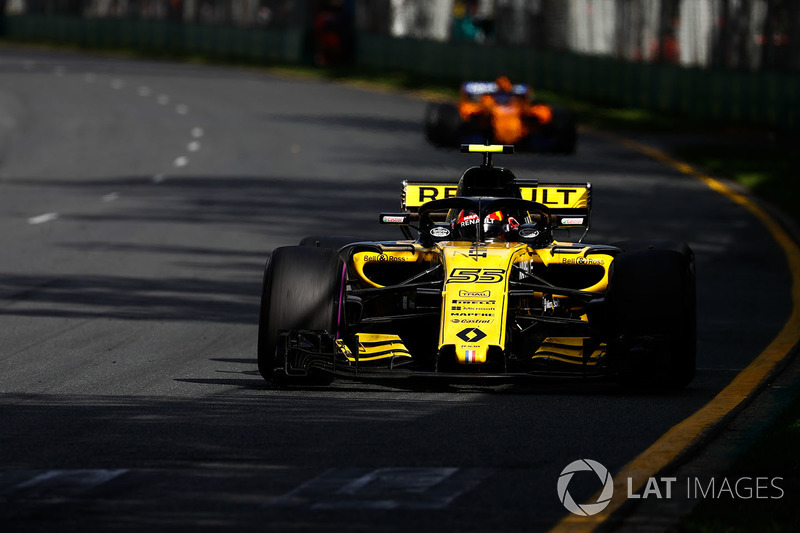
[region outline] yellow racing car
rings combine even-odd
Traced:
[[[592,188],[589,183],[539,183],[534,179],[518,179],[510,169],[494,166],[492,155],[513,152],[513,145],[463,145],[461,151],[482,154],[482,164],[467,169],[456,183],[404,181],[400,211],[380,214],[379,223],[400,226],[404,239],[368,242],[345,236],[310,236],[295,246],[275,248],[264,270],[258,337],[258,367],[266,381],[282,386],[331,383],[337,377],[366,380],[385,378],[427,377],[450,381],[534,378],[613,378],[624,384],[677,388],[686,386],[694,378],[696,353],[695,279],[693,253],[686,244],[663,241],[628,241],[607,245],[583,243],[590,226]],[[555,240],[564,232],[581,234],[577,242]]]

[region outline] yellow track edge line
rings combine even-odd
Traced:
[[[566,516],[551,529],[552,533],[571,532],[591,532],[611,521],[612,515],[628,502],[623,495],[640,493],[649,479],[698,447],[732,416],[772,377],[778,372],[782,363],[800,342],[800,248],[778,222],[756,203],[745,195],[736,191],[725,183],[702,173],[685,163],[672,158],[662,151],[633,140],[607,135],[626,147],[655,159],[685,174],[700,180],[713,190],[727,197],[753,214],[768,230],[785,253],[792,279],[791,299],[792,303],[792,312],[782,329],[769,345],[716,396],[698,411],[674,426],[642,453],[622,468],[613,479],[615,497],[603,511],[593,516],[584,517],[575,515]],[[596,501],[599,492],[592,501]]]

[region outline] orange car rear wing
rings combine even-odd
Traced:
[[[461,90],[464,95],[471,97],[477,97],[482,95],[498,93],[499,87],[495,81],[470,81],[463,84],[462,83]],[[529,94],[531,87],[526,84],[514,84],[512,90],[512,92],[517,95],[522,96]]]
[[[585,234],[588,230],[590,225],[591,205],[591,183],[552,183],[542,184],[535,180],[516,180],[523,199],[534,201],[546,206],[553,217],[553,229],[583,229]],[[458,188],[458,183],[439,182],[403,181],[403,187],[401,203],[401,209],[406,213],[416,214],[423,203],[433,200],[456,197]]]

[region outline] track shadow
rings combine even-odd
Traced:
[[[97,224],[96,228],[113,224],[120,240],[80,240],[80,233],[64,232],[52,238],[51,246],[81,254],[92,254],[84,274],[7,273],[0,275],[0,298],[13,301],[15,305],[0,307],[0,315],[90,318],[100,317],[129,320],[178,320],[256,324],[263,266],[273,246],[297,244],[305,235],[325,233],[351,233],[355,227],[363,237],[385,239],[402,238],[398,229],[379,226],[376,206],[382,198],[392,198],[387,206],[396,207],[398,188],[382,184],[340,184],[337,180],[311,179],[302,182],[306,192],[299,192],[297,179],[228,177],[180,177],[156,185],[149,178],[135,177],[102,180],[84,179],[46,180],[40,179],[10,180],[15,186],[34,188],[46,186],[51,190],[96,197],[98,192],[113,186],[125,200],[112,209],[61,214],[60,221]],[[132,239],[144,226],[157,228],[159,238]],[[182,244],[149,243],[170,234],[173,228]],[[129,268],[119,275],[103,265],[142,264],[142,269]],[[239,235],[237,240],[205,237],[211,232]],[[156,278],[152,273],[164,271],[171,274]],[[191,226],[193,233],[186,236],[184,229]]]
[[[386,520],[403,521],[402,530],[425,523],[424,531],[442,531],[457,516],[469,516],[485,529],[507,530],[510,518],[529,529],[533,520],[553,520],[564,511],[552,495],[554,483],[538,483],[532,480],[556,479],[559,470],[583,450],[574,432],[588,412],[601,429],[592,440],[614,438],[615,448],[604,455],[604,462],[611,470],[624,464],[625,457],[637,451],[640,440],[625,438],[630,420],[637,416],[647,421],[637,427],[637,436],[645,441],[665,428],[636,411],[663,408],[670,400],[656,400],[622,415],[617,410],[604,408],[602,397],[558,398],[560,410],[546,409],[557,398],[541,397],[538,405],[523,405],[517,396],[450,395],[433,402],[431,396],[410,394],[267,391],[250,389],[231,395],[175,397],[12,394],[0,396],[2,447],[0,464],[0,513],[11,530],[168,531],[191,524],[192,531],[254,531],[291,529],[332,530],[373,530]],[[329,469],[357,466],[366,469],[442,467],[480,467],[500,472],[501,479],[483,486],[483,505],[477,507],[470,498],[460,498],[439,512],[368,509],[316,512],[292,505],[274,508],[267,505]],[[85,492],[46,481],[73,472],[107,472],[121,469],[125,472],[112,481]],[[564,442],[554,449],[544,448],[551,434],[564,435]],[[532,507],[524,502],[550,500],[553,505]],[[507,478],[518,471],[524,479]],[[495,511],[500,506],[509,506],[502,514]]]

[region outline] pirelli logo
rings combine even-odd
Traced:
[[[589,187],[584,184],[541,184],[537,187],[521,186],[521,192],[524,199],[538,202],[551,208],[562,209],[588,209],[589,195]],[[404,187],[404,199],[406,208],[417,208],[426,202],[433,200],[455,197],[457,192],[457,185],[439,183],[405,182]]]

